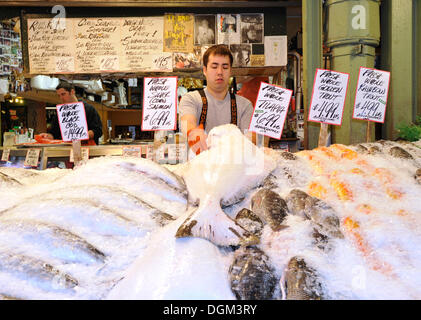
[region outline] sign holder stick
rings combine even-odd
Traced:
[[[73,140],[72,143],[73,155],[74,161],[74,165],[75,167],[81,165],[82,163],[82,158],[81,145],[81,141],[79,140]]]
[[[320,131],[319,136],[318,145],[319,147],[323,146],[327,146],[328,131],[328,127],[329,125],[325,123],[321,123]]]
[[[367,143],[371,142],[371,134],[370,125],[370,121],[367,120],[366,136],[366,141]]]

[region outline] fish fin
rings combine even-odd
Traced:
[[[186,219],[178,229],[175,236],[178,238],[189,237],[195,237],[207,239],[216,245],[225,246],[250,245],[259,243],[259,239],[251,234],[223,212],[218,206],[199,206],[199,208]]]

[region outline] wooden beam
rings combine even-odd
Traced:
[[[65,7],[184,7],[188,8],[197,7],[214,7],[237,8],[242,8],[253,7],[257,8],[268,7],[301,7],[301,1],[240,1],[236,0],[226,1],[214,1],[210,0],[206,1],[174,1],[168,0],[164,2],[162,1],[149,1],[127,0],[65,0],[61,1],[51,0],[13,0],[11,1],[1,1],[0,6],[47,6],[61,5]]]
[[[204,79],[201,67],[196,69],[176,69],[172,72],[143,72],[129,73],[117,72],[113,73],[89,74],[49,74],[49,76],[65,80],[86,80],[106,78],[109,79],[122,79],[146,77],[158,77],[173,76],[177,75],[178,77],[197,78]],[[273,76],[286,67],[244,67],[232,68],[232,76]],[[23,74],[27,79],[37,75],[33,74]]]

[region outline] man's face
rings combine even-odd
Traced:
[[[74,98],[75,92],[72,88],[70,92],[64,89],[65,88],[61,88],[57,90],[56,91],[59,97],[63,104],[66,103],[70,103],[74,102]]]
[[[207,81],[207,86],[214,90],[214,91],[221,92],[227,89],[229,85],[229,81],[231,74],[230,58],[228,56],[214,55],[212,53],[209,57],[207,66],[203,66],[203,71]]]

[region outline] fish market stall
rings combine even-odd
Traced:
[[[0,297],[4,299],[322,299],[421,299],[420,255],[421,233],[421,142],[380,141],[347,146],[338,144],[295,153],[256,147],[232,125],[214,128],[209,134],[211,148],[185,163],[176,165],[160,165],[147,159],[114,155],[95,158],[73,169],[45,169],[0,168]]]

